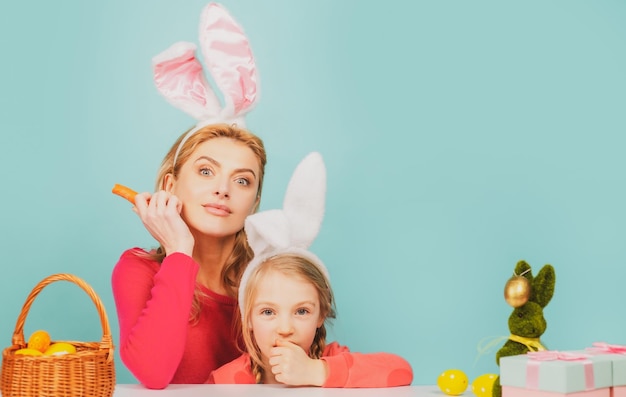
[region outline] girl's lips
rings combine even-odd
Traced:
[[[208,212],[214,215],[219,216],[227,216],[231,214],[231,211],[229,207],[223,205],[213,204],[205,204],[204,207]]]

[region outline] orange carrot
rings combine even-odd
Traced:
[[[115,184],[112,190],[112,193],[116,194],[126,199],[133,204],[135,203],[135,197],[138,193],[135,191],[123,185],[119,184]]]

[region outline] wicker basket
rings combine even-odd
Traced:
[[[115,386],[114,350],[112,342],[108,319],[101,301],[92,288],[83,280],[70,274],[55,274],[44,279],[35,286],[25,302],[16,324],[12,340],[13,346],[3,349],[2,360],[1,397],[54,397],[71,396],[112,397]],[[15,351],[27,346],[24,337],[23,329],[27,314],[35,298],[43,288],[53,282],[61,280],[69,281],[79,286],[91,297],[99,313],[103,334],[101,342],[87,342],[65,341],[76,346],[77,353],[55,356],[32,356],[14,355]]]

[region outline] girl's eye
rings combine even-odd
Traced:
[[[251,183],[250,182],[248,179],[244,178],[237,178],[235,181],[236,183],[244,186],[247,186]]]
[[[204,167],[200,169],[200,174],[202,175],[209,176],[213,175],[213,171],[209,168]]]
[[[261,315],[265,316],[269,316],[273,314],[273,311],[270,309],[264,309],[261,311]]]
[[[301,308],[296,311],[296,314],[301,315],[305,315],[309,313],[309,310],[305,308]]]

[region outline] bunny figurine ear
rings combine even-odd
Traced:
[[[241,27],[223,7],[216,3],[210,3],[204,9],[201,15],[199,34],[199,40],[205,63],[215,82],[223,94],[225,103],[223,107],[208,83],[203,72],[202,64],[195,57],[196,45],[186,42],[179,42],[153,58],[154,81],[158,90],[171,104],[189,114],[198,121],[198,126],[221,122],[245,125],[243,117],[253,106],[257,99],[257,79],[256,66],[248,40]]]
[[[327,269],[319,258],[312,253],[308,249],[318,235],[324,214],[326,189],[326,170],[321,154],[314,152],[306,156],[296,168],[287,187],[282,210],[271,210],[261,212],[248,216],[245,222],[245,229],[248,242],[254,253],[254,257],[247,267],[242,276],[239,288],[239,301],[244,302],[245,287],[252,271],[270,257],[284,253],[293,253],[304,256],[318,266],[323,273],[328,277]]]

